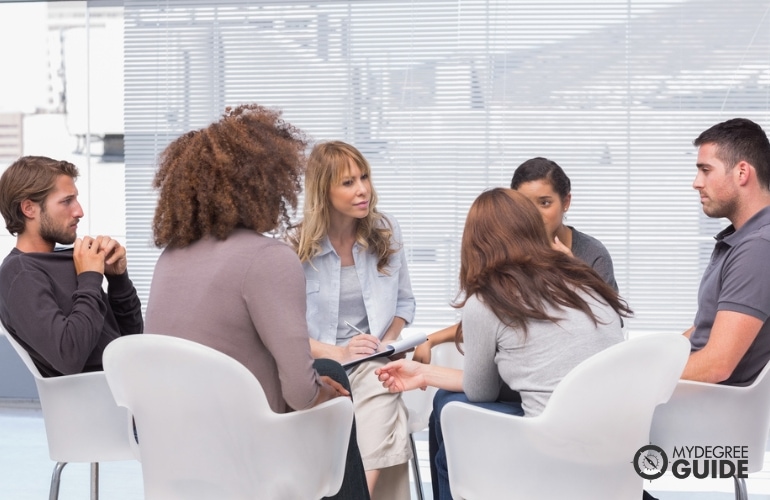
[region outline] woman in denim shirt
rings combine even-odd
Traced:
[[[356,148],[343,142],[334,141],[317,144],[310,154],[305,182],[304,220],[297,226],[292,242],[306,273],[307,317],[312,355],[316,358],[329,358],[345,363],[370,354],[399,336],[404,326],[413,321],[415,305],[399,228],[396,219],[376,211],[377,196],[371,183],[369,163]],[[379,382],[373,371],[388,361],[379,359],[362,362],[349,371],[358,428],[358,438],[370,492],[374,492],[381,474],[388,477],[380,481],[375,498],[409,498],[408,462],[411,457],[407,428],[407,411],[399,395],[389,393]]]

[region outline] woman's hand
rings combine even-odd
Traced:
[[[409,360],[402,359],[388,363],[382,367],[378,368],[375,372],[385,388],[386,388],[392,393],[402,392],[419,388],[424,390],[427,386],[424,375],[423,370],[431,365],[427,365]]]
[[[553,249],[561,252],[572,257],[573,255],[571,249],[562,243],[557,236],[554,236],[554,240],[551,245]]]
[[[319,376],[320,380],[324,383],[332,388],[335,392],[337,397],[343,396],[348,397],[350,396],[350,392],[341,384],[335,380],[328,376]]]
[[[368,334],[361,334],[353,337],[343,349],[343,362],[347,362],[376,353],[380,346],[380,340],[375,336]]]
[[[325,402],[338,397],[349,397],[350,393],[338,382],[327,376],[320,376],[321,385],[317,396],[312,405],[314,407]]]

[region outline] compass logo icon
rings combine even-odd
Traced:
[[[644,479],[651,480],[661,477],[667,469],[668,465],[668,459],[663,449],[658,446],[650,444],[642,447],[636,452],[633,462],[634,467],[638,475]]]

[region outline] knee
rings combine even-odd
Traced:
[[[452,401],[468,401],[463,392],[453,392],[441,389],[439,389],[434,396],[433,401],[433,412],[438,416],[443,408],[447,404]]]
[[[322,376],[327,376],[344,386],[350,392],[350,383],[344,368],[336,361],[329,359],[315,359],[313,365],[318,374]]]

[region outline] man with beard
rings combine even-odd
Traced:
[[[691,340],[692,352],[681,378],[692,380],[733,385],[749,385],[770,359],[770,221],[770,142],[761,127],[748,119],[736,118],[717,124],[702,133],[693,143],[698,148],[697,173],[692,187],[698,191],[704,213],[711,218],[727,218],[732,224],[718,234],[710,263],[703,275],[698,295],[698,307],[693,326],[684,333]]]
[[[75,184],[78,168],[69,162],[34,156],[24,156],[8,167],[0,179],[0,209],[9,232],[17,238],[16,245],[0,266],[0,320],[7,331],[28,351],[43,376],[55,376],[102,370],[102,352],[111,340],[123,335],[142,333],[143,323],[140,301],[127,272],[126,250],[119,242],[107,236],[77,238],[77,225],[83,214]],[[75,246],[65,249],[56,248],[57,244]],[[106,276],[107,292],[101,287]]]

